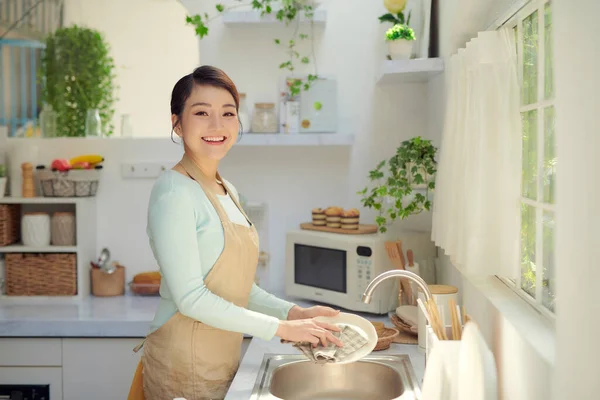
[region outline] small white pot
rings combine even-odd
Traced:
[[[410,40],[402,39],[387,41],[389,54],[392,60],[401,60],[410,59],[411,57],[414,41]]]
[[[0,177],[0,198],[3,198],[5,194],[6,190],[7,178],[5,177]]]

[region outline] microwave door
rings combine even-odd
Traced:
[[[340,293],[347,293],[347,256],[346,251],[309,245],[299,244],[295,244],[294,255],[294,283]]]

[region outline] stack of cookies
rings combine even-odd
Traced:
[[[324,210],[320,208],[314,208],[312,211],[312,224],[316,226],[326,226],[326,219],[325,210]]]
[[[341,215],[340,221],[342,229],[355,230],[359,228],[359,221],[360,211],[355,208],[353,208],[348,210],[344,210]]]
[[[352,230],[357,230],[359,227],[359,218],[360,214],[358,209],[354,208],[345,210],[341,207],[333,206],[325,209],[319,208],[314,208],[312,211],[312,224],[315,226]]]
[[[341,226],[341,216],[344,210],[340,207],[328,207],[325,211],[326,219],[326,223],[327,227],[334,228],[340,228]]]

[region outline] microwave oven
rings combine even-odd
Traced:
[[[374,291],[372,301],[368,304],[362,303],[362,296],[369,283],[378,275],[395,267],[387,256],[385,245],[386,240],[401,240],[403,251],[412,250],[417,262],[433,265],[436,250],[428,232],[405,231],[390,237],[381,233],[367,234],[342,234],[300,229],[286,232],[286,249],[285,292],[288,296],[310,300],[349,310],[377,314],[384,314],[394,310],[398,305],[398,279],[386,279]]]

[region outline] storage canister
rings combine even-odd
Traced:
[[[51,232],[52,245],[59,246],[75,246],[75,236],[76,232],[75,227],[75,216],[73,212],[55,212],[52,217]]]
[[[21,226],[23,244],[26,246],[35,247],[40,247],[49,246],[51,241],[51,236],[50,217],[48,213],[42,212],[26,212],[23,216]]]

